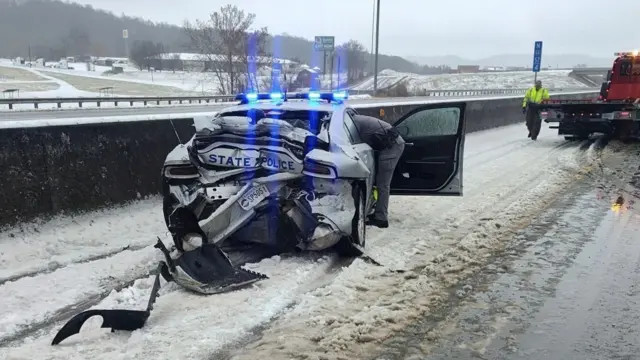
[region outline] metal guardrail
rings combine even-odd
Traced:
[[[528,88],[513,88],[511,89],[476,89],[458,90],[454,89],[452,90],[426,90],[419,92],[414,92],[409,95],[411,96],[423,96],[446,97],[459,97],[474,96],[497,95],[524,95]],[[548,92],[564,92],[588,90],[593,90],[589,88],[574,89],[576,88],[565,89],[560,88],[550,88]],[[349,94],[360,95],[372,95],[374,90],[349,90]]]
[[[41,98],[8,98],[0,99],[0,105],[8,105],[9,110],[13,110],[14,105],[23,104],[33,104],[35,109],[38,109],[39,104],[56,104],[58,108],[62,108],[62,104],[77,103],[80,109],[86,103],[95,103],[98,108],[104,103],[109,103],[117,106],[122,103],[128,103],[130,107],[137,103],[142,103],[145,107],[150,103],[154,103],[160,106],[160,103],[177,104],[194,104],[226,102],[231,102],[235,101],[235,96],[229,95],[216,95],[212,96],[175,96],[153,97],[95,97]],[[478,89],[474,90],[429,90],[419,93],[411,94],[411,96],[456,97],[495,95],[517,95],[524,94],[527,89]],[[373,95],[373,90],[349,90],[350,95]],[[563,92],[585,90],[592,90],[590,89],[549,89],[550,92]]]
[[[204,103],[230,102],[235,100],[235,96],[221,95],[213,96],[176,96],[154,97],[96,97],[42,98],[12,98],[0,99],[0,105],[9,105],[9,110],[13,110],[13,105],[22,104],[33,104],[36,110],[39,104],[57,104],[57,108],[61,108],[62,104],[75,103],[81,108],[84,103],[94,103],[99,107],[104,103],[111,103],[117,106],[121,103],[129,103],[130,107],[137,103],[141,103],[146,106],[150,103],[155,103],[159,106],[162,101],[169,104],[176,103],[181,104],[186,103],[191,104],[196,103],[200,104]]]

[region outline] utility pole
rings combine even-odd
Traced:
[[[374,90],[373,95],[375,96],[377,93],[378,70],[379,45],[379,37],[380,15],[380,1],[382,0],[377,0],[376,21],[376,30],[375,34],[376,38],[375,45],[375,49],[374,72]]]
[[[335,56],[333,52],[330,55],[330,91],[333,91],[333,83],[334,65],[334,58]],[[339,73],[339,68],[338,71]]]
[[[372,65],[374,62],[374,49],[375,33],[375,29],[376,9],[376,4],[377,0],[373,0],[372,5],[372,28],[371,39],[370,56],[369,65]]]

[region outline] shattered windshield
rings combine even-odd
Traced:
[[[330,120],[331,116],[331,112],[326,111],[308,110],[295,110],[273,109],[268,109],[264,110],[260,109],[249,109],[251,110],[232,111],[221,113],[220,112],[219,117],[246,117],[251,118],[254,124],[263,119],[275,119],[286,122],[294,127],[306,130],[317,136],[321,129],[322,123]]]

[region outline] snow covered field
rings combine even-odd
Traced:
[[[585,143],[566,142],[545,127],[537,143],[526,139],[524,125],[520,124],[468,135],[465,150],[465,196],[457,198],[423,197],[392,197],[389,229],[368,228],[367,248],[370,255],[386,266],[380,268],[358,260],[339,272],[342,264],[331,256],[274,257],[248,267],[269,275],[270,279],[243,290],[217,296],[199,296],[177,289],[172,283],[164,288],[146,327],[140,331],[112,333],[100,328],[101,318],[90,319],[79,334],[54,347],[49,345],[56,331],[79,307],[112,308],[144,309],[152,279],[144,274],[153,267],[152,259],[161,257],[151,249],[157,235],[170,242],[164,228],[159,199],[141,200],[131,205],[73,217],[60,217],[48,222],[36,222],[5,230],[0,234],[0,263],[3,270],[0,282],[0,359],[214,359],[226,354],[235,359],[284,359],[305,353],[307,359],[365,359],[373,355],[379,342],[438,304],[445,294],[446,287],[457,284],[463,276],[476,270],[486,257],[538,213],[567,185],[598,162],[599,156],[609,156],[611,144],[601,154]],[[405,273],[393,272],[389,269],[403,269]],[[121,291],[111,291],[112,287],[125,288]]]
[[[95,66],[95,71],[88,71],[85,63],[74,63],[68,64],[74,69],[44,68],[29,68],[22,66],[15,66],[8,60],[0,60],[0,89],[16,88],[21,90],[20,97],[54,97],[99,96],[99,88],[113,87],[113,96],[162,96],[185,95],[217,95],[219,81],[214,73],[167,71],[157,72],[141,71],[126,65],[122,74],[109,74],[111,67]],[[469,74],[421,75],[407,73],[401,73],[390,70],[382,70],[379,75],[379,88],[383,89],[404,79],[411,94],[418,94],[423,91],[442,90],[460,90],[526,88],[530,86],[533,80],[533,74],[529,71]],[[539,73],[539,77],[549,89],[583,89],[588,87],[582,83],[567,76],[570,70],[552,70]],[[353,87],[354,90],[373,90],[373,77]],[[268,75],[258,75],[258,84],[268,84]],[[329,88],[332,83],[328,74],[322,81],[323,88]],[[338,74],[333,74],[333,85],[338,84]],[[24,74],[16,78],[15,72]],[[341,74],[339,78],[344,79],[347,74]]]
[[[521,89],[530,87],[533,82],[533,73],[528,71],[466,74],[421,75],[408,73],[402,73],[391,70],[380,71],[379,84],[379,89],[394,84],[403,79],[407,86],[410,93],[418,93],[425,90],[464,90],[487,89],[505,89],[514,88]],[[579,89],[588,88],[586,85],[567,76],[572,70],[549,70],[538,73],[538,79],[542,81],[544,86],[551,89]],[[355,90],[373,90],[373,78],[353,88]]]

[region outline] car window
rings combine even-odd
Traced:
[[[426,109],[415,113],[406,118],[397,128],[402,136],[413,138],[428,136],[439,136],[456,135],[458,131],[460,115],[460,109],[455,106],[450,108]]]
[[[620,67],[620,76],[624,77],[629,76],[631,75],[632,67],[632,65],[630,61],[622,61]]]
[[[349,136],[349,137],[351,144],[358,144],[362,143],[357,127],[354,122],[349,111],[348,110],[345,114],[344,119],[344,126],[345,130]]]
[[[257,109],[233,111],[229,111],[218,114],[219,117],[232,116],[238,116],[249,117],[255,121],[265,118],[273,118],[285,121],[295,127],[307,130],[316,135],[319,133],[322,123],[329,121],[332,113],[327,111],[305,110],[284,110],[277,108],[272,109],[267,109],[263,110]]]

